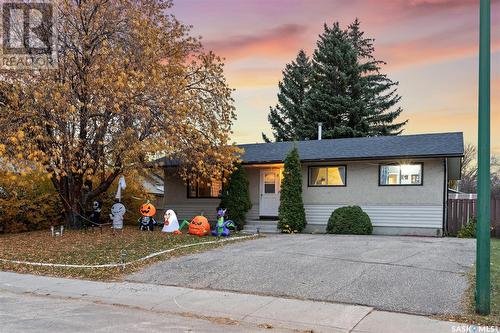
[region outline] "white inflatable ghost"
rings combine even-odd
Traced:
[[[122,229],[123,227],[123,218],[126,211],[125,207],[122,203],[116,202],[111,208],[111,214],[109,215],[111,220],[112,220],[112,228],[117,229]]]
[[[162,230],[162,232],[174,233],[178,233],[179,231],[179,225],[178,220],[176,214],[173,210],[167,210],[164,215],[164,226]]]

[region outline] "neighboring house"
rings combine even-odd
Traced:
[[[163,222],[163,215],[164,213],[162,209],[164,200],[164,184],[163,175],[161,176],[156,173],[151,169],[146,169],[142,174],[142,186],[149,195],[153,205],[157,208],[159,208],[155,218],[159,221]],[[136,199],[143,200],[142,198],[138,198]]]
[[[418,235],[441,236],[445,227],[448,191],[448,180],[459,180],[461,161],[464,152],[462,132],[414,135],[337,139],[251,144],[238,145],[245,150],[242,159],[248,175],[251,199],[253,206],[247,215],[247,221],[254,223],[260,219],[277,219],[280,199],[280,182],[282,178],[283,162],[286,155],[295,144],[298,148],[302,164],[303,184],[303,199],[307,220],[306,232],[324,232],[329,217],[336,208],[348,205],[359,205],[368,213],[374,226],[374,234]],[[186,184],[177,176],[178,161],[161,159],[156,161],[165,171],[165,184],[164,209],[174,209],[179,217],[189,219],[203,212],[209,219],[214,220],[222,187],[221,181]]]
[[[163,197],[164,193],[164,181],[162,177],[155,173],[150,170],[148,170],[143,174],[142,181],[142,185],[144,189],[147,193],[155,196],[156,197]]]
[[[466,193],[449,188],[448,191],[448,198],[451,199],[460,199],[473,200],[477,199],[477,194],[475,193]]]

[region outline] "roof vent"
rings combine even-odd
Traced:
[[[318,125],[318,140],[322,140],[322,122],[319,122]]]

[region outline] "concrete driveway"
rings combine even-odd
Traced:
[[[240,292],[366,305],[385,310],[423,314],[435,314],[458,313],[464,311],[463,296],[468,285],[466,273],[471,270],[475,257],[475,241],[452,238],[430,238],[410,237],[315,235],[298,234],[294,235],[275,235],[250,241],[233,244],[206,252],[177,258],[156,264],[128,277],[130,281],[208,289],[229,290]]]

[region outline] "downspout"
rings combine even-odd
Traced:
[[[448,194],[448,163],[447,158],[444,158],[443,164],[444,170],[444,180],[443,201],[443,213],[442,236],[443,238],[448,232],[447,218],[448,214],[447,208]]]

